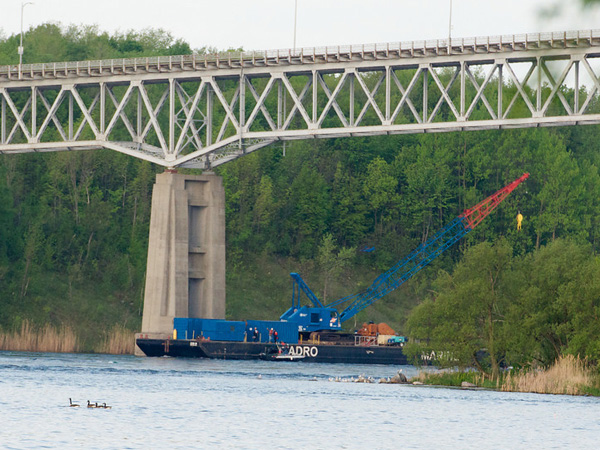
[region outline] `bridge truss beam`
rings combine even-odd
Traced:
[[[13,153],[108,148],[168,167],[211,168],[278,141],[313,138],[570,125],[600,123],[600,32],[587,31],[453,40],[449,49],[447,41],[436,41],[269,52],[102,61],[24,65],[21,71],[11,66],[0,67],[0,153]]]

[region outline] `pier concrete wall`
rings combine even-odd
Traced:
[[[172,334],[174,317],[212,318],[225,319],[225,195],[221,177],[212,174],[188,175],[167,171],[158,175],[153,190],[142,328],[141,334],[156,337],[165,337]]]

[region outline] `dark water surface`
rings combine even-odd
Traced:
[[[62,449],[79,448],[102,449],[181,449],[202,448],[281,449],[406,449],[410,448],[501,449],[596,449],[600,448],[600,398],[507,393],[399,385],[330,382],[329,377],[356,377],[361,374],[378,378],[395,374],[399,367],[244,361],[195,360],[84,355],[0,352],[0,449]],[[84,407],[87,400],[107,403],[112,409],[89,409]],[[80,408],[67,407],[69,396],[81,404]],[[409,375],[417,373],[414,367],[406,366],[402,370]]]

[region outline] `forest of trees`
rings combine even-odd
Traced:
[[[363,289],[376,277],[467,208],[528,171],[532,176],[472,233],[396,292],[361,313],[356,320],[386,321],[413,339],[412,354],[433,350],[453,352],[451,364],[480,365],[482,370],[497,371],[502,364],[525,365],[534,361],[545,366],[562,353],[580,354],[596,362],[600,357],[600,293],[598,252],[600,245],[600,161],[598,125],[573,127],[298,141],[287,145],[284,157],[281,145],[269,147],[217,168],[226,188],[228,318],[276,318],[287,308],[292,286],[285,272],[299,271],[315,291],[331,300]],[[124,155],[105,150],[0,156],[0,328],[11,329],[27,319],[35,324],[71,325],[84,339],[95,340],[100,332],[118,323],[134,330],[140,329],[152,184],[160,168]],[[159,30],[110,35],[92,27],[67,27],[47,23],[27,31],[25,62],[38,62],[191,53],[190,45]],[[0,64],[14,64],[17,58],[18,36],[0,36]],[[523,230],[515,229],[518,210],[524,215]],[[480,349],[487,349],[486,360],[474,359]],[[365,246],[376,248],[371,254],[359,250]]]

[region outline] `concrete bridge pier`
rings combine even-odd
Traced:
[[[212,318],[225,319],[225,199],[222,178],[211,173],[200,175],[185,175],[168,170],[156,176],[156,182],[153,188],[143,315],[141,335],[162,338],[172,335],[174,317]],[[142,353],[136,346],[136,354]]]

